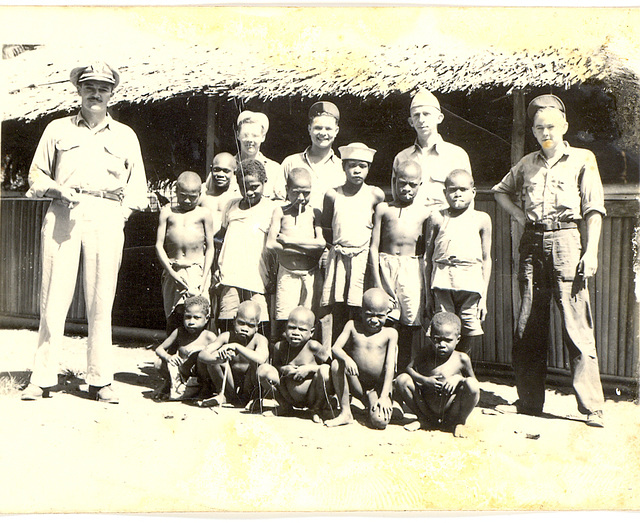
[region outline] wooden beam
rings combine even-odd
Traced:
[[[207,96],[207,123],[206,146],[206,162],[203,182],[207,177],[209,173],[215,153],[216,146],[217,122],[216,114],[218,105],[215,96]]]

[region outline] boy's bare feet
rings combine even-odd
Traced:
[[[332,427],[350,424],[354,421],[351,411],[342,411],[339,415],[332,419],[324,421],[324,425],[328,427]]]
[[[453,436],[457,438],[467,438],[468,436],[468,431],[465,425],[459,424],[453,428]]]
[[[412,422],[403,426],[404,429],[410,432],[413,432],[425,427],[424,426],[423,423],[418,420],[416,420]]]
[[[323,420],[321,416],[316,412],[314,412],[312,417],[312,421],[319,424],[323,423]]]

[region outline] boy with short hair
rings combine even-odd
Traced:
[[[313,414],[313,422],[322,423],[320,412],[329,405],[329,397],[332,393],[329,364],[332,353],[312,338],[315,327],[315,316],[311,310],[302,306],[297,306],[289,314],[283,339],[275,344],[273,356],[273,366],[265,363],[258,370],[262,377],[263,389],[273,388],[275,398],[280,406],[276,412],[280,415],[287,415],[293,411],[293,407],[310,409]]]
[[[453,432],[454,437],[465,437],[464,426],[468,417],[479,401],[480,389],[472,367],[471,360],[467,354],[455,350],[460,337],[461,321],[455,314],[448,312],[437,312],[431,320],[429,344],[424,348],[420,348],[414,353],[405,373],[399,375],[395,381],[395,386],[406,404],[419,420],[404,426],[408,430],[440,428]]]
[[[479,345],[483,333],[482,324],[486,315],[486,300],[492,265],[491,254],[491,243],[492,225],[490,217],[487,213],[475,210],[473,204],[476,191],[471,173],[464,170],[454,170],[445,179],[445,196],[449,208],[433,212],[429,218],[430,238],[426,260],[427,267],[426,274],[430,280],[431,296],[429,303],[430,312],[445,311],[456,313],[462,319],[462,338],[457,350],[470,353]]]
[[[276,204],[270,200],[262,197],[266,175],[264,166],[259,160],[243,160],[237,169],[236,175],[242,198],[230,200],[223,211],[222,226],[217,235],[217,239],[222,239],[222,247],[218,253],[217,262],[219,273],[218,279],[221,285],[218,318],[221,323],[219,327],[221,331],[229,330],[229,325],[233,320],[240,303],[246,300],[253,300],[259,305],[261,323],[267,323],[269,318],[265,293],[268,280],[268,268],[265,254],[267,236]],[[269,331],[263,324],[264,332]]]
[[[177,400],[188,399],[196,395],[199,387],[192,388],[188,387],[189,378],[197,378],[196,367],[198,355],[206,346],[214,342],[216,338],[215,334],[205,329],[211,312],[209,302],[204,296],[193,296],[186,299],[184,305],[183,323],[170,334],[156,349],[156,354],[160,360],[155,365],[166,382],[154,393],[154,397],[160,399],[168,396],[168,400]]]
[[[268,339],[258,332],[259,320],[261,315],[260,306],[252,301],[244,301],[239,305],[232,329],[219,335],[215,341],[200,352],[197,362],[198,366],[198,374],[203,382],[212,382],[215,392],[214,396],[202,401],[199,405],[205,407],[222,405],[229,401],[237,406],[250,400],[258,386],[260,375],[258,371],[259,366],[267,361],[269,354]]]
[[[375,209],[373,228],[369,257],[372,273],[373,286],[381,288],[390,296],[392,308],[389,316],[398,323],[399,337],[397,371],[403,372],[410,359],[412,348],[418,342],[425,301],[424,258],[427,219],[431,212],[428,207],[413,203],[421,185],[421,168],[416,162],[409,160],[399,165],[394,179],[395,189],[394,199],[391,203],[382,202]]]
[[[160,262],[163,267],[162,282],[162,289],[165,315],[167,320],[166,330],[168,335],[182,323],[182,304],[187,296],[208,294],[210,284],[211,268],[214,256],[213,231],[213,220],[209,210],[198,206],[202,184],[200,177],[195,172],[185,171],[178,177],[175,189],[177,200],[177,205],[168,204],[160,210],[155,248]]]
[[[281,334],[292,310],[299,305],[312,310],[316,309],[315,283],[318,270],[318,262],[326,243],[322,233],[321,211],[308,205],[312,185],[310,173],[305,168],[294,168],[289,175],[287,185],[287,195],[289,202],[282,207],[278,206],[274,211],[266,247],[276,254],[278,263],[275,304],[276,340]]]
[[[201,199],[200,205],[210,209],[213,215],[214,221],[214,236],[218,231],[221,225],[222,213],[229,199],[241,197],[235,178],[235,172],[237,168],[237,163],[234,157],[230,153],[222,152],[213,157],[211,171],[205,183],[205,188],[206,192]]]
[[[349,316],[361,307],[367,263],[373,225],[372,219],[375,208],[386,197],[380,188],[368,185],[365,182],[376,151],[361,143],[354,143],[339,148],[347,181],[343,186],[328,190],[325,195],[322,216],[322,225],[325,238],[331,247],[327,258],[321,304],[324,309],[322,316],[332,315],[333,329],[328,323],[323,323],[323,344],[329,346],[334,334],[340,332]]]
[[[382,289],[373,288],[366,291],[363,296],[361,316],[358,321],[349,320],[332,348],[334,359],[331,366],[332,383],[340,404],[341,411],[335,418],[325,421],[325,425],[330,427],[352,423],[353,419],[350,403],[350,393],[362,400],[368,410],[368,422],[372,428],[385,429],[391,419],[393,406],[391,397],[397,346],[397,330],[384,326],[389,309],[389,298]]]

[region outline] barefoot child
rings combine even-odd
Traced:
[[[323,343],[327,346],[342,329],[349,316],[357,312],[362,305],[364,282],[373,225],[372,219],[375,207],[385,199],[384,193],[380,188],[367,185],[365,181],[374,155],[376,151],[361,143],[354,143],[339,148],[346,177],[345,184],[335,189],[329,189],[325,195],[322,216],[322,225],[326,240],[331,247],[327,258],[321,304],[323,308],[322,316],[331,315],[333,327],[323,321]]]
[[[430,340],[425,349],[418,348],[407,368],[407,372],[399,375],[396,379],[396,388],[407,405],[418,417],[417,421],[404,427],[408,430],[440,427],[451,432],[457,437],[464,437],[463,427],[469,415],[477,404],[480,396],[479,385],[475,377],[469,356],[455,349],[460,337],[461,321],[455,314],[448,312],[438,312],[432,318],[430,330]]]
[[[237,405],[248,402],[257,388],[258,382],[258,367],[267,361],[269,354],[268,343],[265,337],[257,332],[261,312],[259,305],[252,301],[245,301],[240,304],[231,331],[222,333],[214,342],[201,352],[198,358],[198,374],[205,382],[212,381],[215,392],[214,396],[201,402],[201,406],[215,406],[224,404],[228,401]]]
[[[267,240],[267,248],[277,255],[278,267],[275,305],[276,335],[275,339],[279,339],[291,311],[299,305],[312,310],[316,309],[315,286],[319,259],[326,245],[320,223],[321,211],[308,205],[311,188],[311,175],[305,168],[294,168],[289,174],[287,184],[287,194],[289,203],[275,208]]]
[[[331,353],[318,342],[311,339],[315,326],[315,315],[307,308],[299,306],[291,311],[287,321],[283,340],[276,343],[274,348],[273,365],[264,364],[258,369],[262,377],[263,389],[275,387],[274,394],[279,406],[277,413],[282,416],[292,412],[293,407],[310,409],[313,413],[313,422],[321,423],[320,411],[328,406],[328,399],[331,394],[330,371],[329,364]]]
[[[479,344],[483,333],[482,324],[486,315],[486,305],[487,291],[491,273],[491,218],[487,213],[475,210],[472,204],[476,192],[471,174],[464,170],[453,170],[445,180],[445,195],[448,205],[447,209],[433,212],[429,220],[430,240],[426,259],[427,267],[426,275],[429,279],[432,294],[429,305],[434,312],[441,311],[453,312],[462,319],[462,338],[457,350],[470,354]]]
[[[191,398],[198,392],[199,387],[189,390],[187,383],[189,378],[196,377],[196,363],[200,351],[215,341],[216,335],[206,329],[210,311],[209,301],[203,296],[194,296],[186,299],[184,305],[183,324],[173,331],[162,344],[157,347],[156,354],[160,360],[155,365],[166,382],[155,392],[154,396],[159,399],[167,396],[171,400],[179,400]]]
[[[382,202],[376,208],[369,256],[372,269],[373,286],[381,288],[391,297],[392,307],[390,317],[399,323],[398,360],[397,364],[398,372],[403,372],[410,360],[412,347],[418,343],[425,299],[424,260],[426,222],[430,214],[429,207],[413,203],[421,185],[421,168],[416,162],[409,160],[399,165],[394,177],[395,197],[391,203]]]
[[[228,331],[241,301],[252,300],[257,303],[261,312],[260,323],[267,323],[269,318],[265,294],[268,281],[268,267],[266,255],[266,240],[276,204],[270,200],[262,197],[266,178],[266,172],[263,163],[257,160],[243,160],[238,167],[236,175],[242,198],[229,201],[223,213],[221,228],[216,239],[223,238],[217,261],[219,273],[220,290],[218,324],[221,331]],[[261,331],[269,333],[268,328],[263,325]]]
[[[363,297],[360,321],[349,320],[332,348],[334,360],[331,366],[332,383],[340,404],[341,412],[333,419],[325,421],[326,426],[336,426],[351,423],[353,419],[350,403],[350,392],[364,403],[368,410],[368,420],[371,428],[384,429],[389,424],[392,412],[392,401],[391,396],[397,345],[397,330],[384,326],[389,309],[389,298],[380,288],[373,288],[366,291]]]
[[[182,322],[182,304],[187,296],[200,295],[208,295],[210,282],[211,267],[214,255],[213,238],[213,220],[209,210],[198,206],[202,184],[199,175],[190,171],[185,171],[178,178],[176,185],[177,205],[165,205],[160,211],[156,242],[156,252],[163,267],[162,282],[162,289],[165,315],[167,319],[167,334],[173,332]]]

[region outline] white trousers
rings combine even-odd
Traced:
[[[41,387],[50,387],[57,384],[60,361],[60,350],[63,340],[66,317],[74,295],[81,252],[83,261],[83,284],[88,326],[87,369],[85,381],[90,385],[101,386],[110,384],[113,378],[113,356],[111,330],[111,317],[124,241],[124,219],[118,202],[86,195],[73,209],[69,209],[57,199],[52,202],[45,216],[41,232],[42,246],[42,283],[40,301],[40,321],[38,346],[36,352],[31,382]]]

